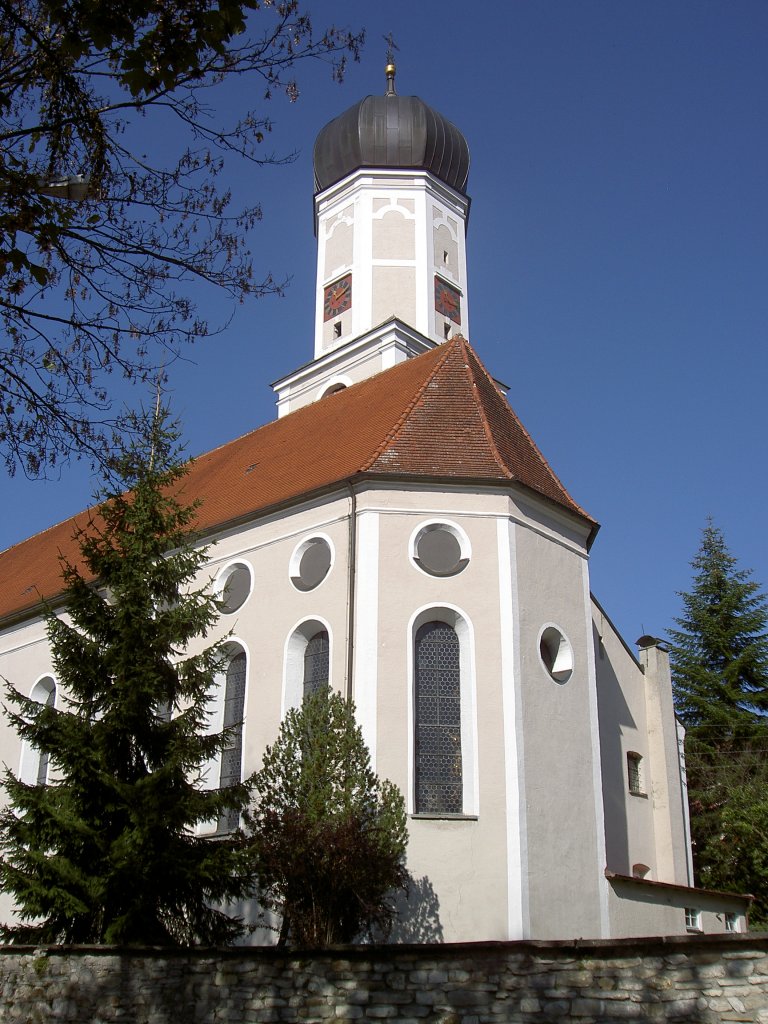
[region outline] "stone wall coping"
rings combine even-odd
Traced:
[[[300,949],[295,947],[259,946],[194,947],[27,944],[0,944],[0,956],[116,956],[130,958],[260,959],[271,960],[384,960],[427,955],[436,959],[457,959],[481,956],[509,956],[550,954],[557,957],[572,955],[606,958],[658,953],[664,955],[720,950],[726,952],[744,945],[752,950],[768,951],[768,932],[751,933],[657,936],[609,939],[535,940],[494,941],[423,944],[370,944],[338,945],[322,949]]]

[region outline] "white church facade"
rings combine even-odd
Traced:
[[[746,898],[693,889],[681,734],[673,712],[668,658],[661,644],[647,636],[633,654],[590,591],[589,552],[599,527],[562,486],[469,342],[466,251],[468,148],[457,128],[417,98],[397,96],[390,65],[386,95],[365,98],[322,130],[315,146],[315,223],[318,247],[314,360],[275,383],[278,414],[273,422],[196,459],[186,482],[186,495],[202,499],[199,523],[224,609],[217,630],[229,639],[230,662],[214,709],[213,726],[221,726],[226,706],[242,719],[239,744],[208,775],[214,786],[256,770],[287,709],[300,703],[305,690],[324,681],[353,699],[376,772],[401,787],[409,816],[408,866],[416,882],[393,939],[441,941],[596,938],[746,930]],[[60,592],[58,551],[76,557],[70,520],[0,554],[0,675],[42,701],[60,701],[38,600]],[[31,782],[45,781],[47,764],[20,743],[4,718],[0,723],[0,760]]]

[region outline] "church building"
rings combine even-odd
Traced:
[[[415,882],[392,938],[403,942],[597,938],[746,930],[746,898],[693,889],[681,730],[674,715],[668,657],[660,641],[643,636],[635,654],[591,592],[589,554],[599,526],[569,495],[472,346],[466,254],[469,150],[460,130],[420,99],[397,94],[390,63],[385,94],[366,97],[321,129],[314,148],[317,278],[313,359],[275,383],[277,415],[271,423],[195,459],[184,495],[202,500],[199,521],[223,611],[215,636],[228,636],[229,660],[214,707],[213,725],[242,720],[237,743],[208,772],[208,785],[219,786],[257,770],[285,712],[323,682],[353,699],[375,771],[398,785],[406,799],[409,832],[408,866]],[[0,675],[40,701],[60,702],[38,599],[61,593],[59,551],[76,559],[73,519],[0,553]],[[0,722],[0,759],[31,783],[46,781],[48,762],[22,744],[5,719]],[[254,941],[275,941],[272,933],[257,930]]]

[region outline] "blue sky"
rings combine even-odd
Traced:
[[[592,550],[592,589],[630,643],[643,632],[662,634],[680,609],[676,591],[688,588],[700,530],[710,514],[724,531],[732,552],[768,586],[768,546],[765,541],[768,338],[768,10],[765,0],[512,0],[475,5],[455,0],[387,1],[306,3],[318,26],[330,22],[368,29],[364,55],[339,88],[320,64],[297,69],[301,95],[296,105],[275,98],[264,109],[276,123],[268,144],[276,153],[299,152],[290,167],[256,169],[231,163],[226,173],[237,196],[262,201],[265,217],[251,237],[257,268],[291,279],[287,294],[238,309],[224,334],[202,341],[171,369],[172,405],[182,421],[190,454],[208,450],[273,418],[271,382],[312,357],[315,253],[312,225],[312,145],[319,128],[365,94],[383,91],[384,34],[391,31],[398,45],[398,92],[417,94],[457,124],[469,140],[471,213],[468,237],[470,340],[492,373],[510,385],[509,401],[575,499],[603,525]],[[84,466],[75,465],[50,482],[2,479],[1,548],[84,508],[95,486]]]

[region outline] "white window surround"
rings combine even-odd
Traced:
[[[463,816],[474,817],[479,814],[479,785],[477,755],[478,746],[477,733],[476,669],[474,630],[470,619],[463,610],[451,604],[443,604],[423,606],[413,613],[408,623],[407,642],[408,695],[407,708],[408,743],[408,783],[406,799],[407,814],[415,814],[415,648],[416,634],[422,625],[431,621],[445,622],[455,630],[459,641],[460,655],[462,771],[463,791]]]
[[[285,643],[282,694],[282,716],[284,717],[288,710],[299,707],[303,701],[304,656],[308,642],[317,633],[323,630],[327,631],[329,642],[329,685],[332,685],[333,647],[333,634],[330,624],[323,618],[315,616],[306,618],[296,623],[289,633]]]
[[[319,400],[330,394],[351,386],[354,382],[349,376],[345,375],[335,374],[330,379],[323,382],[316,394],[315,400]]]
[[[452,520],[444,518],[432,518],[421,521],[413,530],[408,541],[408,555],[413,566],[422,574],[433,579],[445,579],[457,575],[466,567],[472,556],[471,544],[468,536],[462,527]],[[457,541],[460,551],[460,562],[456,570],[447,576],[434,574],[423,567],[420,563],[417,550],[419,540],[424,533],[441,528],[450,533]]]
[[[627,778],[627,785],[629,793],[636,796],[646,796],[644,777],[644,757],[636,751],[632,750],[626,752]]]
[[[696,908],[685,908],[685,922],[686,930],[690,932],[701,932],[701,911]]]
[[[568,682],[572,676],[574,665],[574,656],[572,646],[561,626],[553,622],[545,622],[540,629],[537,640],[537,652],[539,656],[539,661],[548,679],[562,685]],[[551,666],[546,663],[542,654],[542,645],[549,647],[551,658]]]
[[[329,535],[323,532],[314,532],[309,535],[305,535],[295,547],[289,561],[288,570],[289,579],[294,587],[303,593],[313,593],[322,586],[331,574],[335,563],[335,546]],[[302,557],[312,544],[318,540],[325,542],[330,550],[330,563],[327,572],[321,581],[313,587],[307,590],[296,586],[294,580],[300,577],[300,569]]]
[[[241,639],[233,636],[227,640],[225,647],[225,658],[215,678],[215,686],[207,707],[209,713],[206,728],[208,734],[220,733],[223,728],[227,670],[228,665],[232,658],[242,652],[246,657],[246,677],[243,722],[242,728],[243,732],[243,763],[245,754],[245,739],[249,699],[251,658],[249,649]],[[221,772],[221,751],[207,761],[200,771],[198,779],[199,787],[205,791],[219,788]],[[218,824],[216,820],[199,823],[195,829],[196,834],[211,834],[217,831]],[[241,762],[241,778],[243,778],[244,764]]]
[[[242,608],[249,599],[253,591],[254,585],[254,570],[250,563],[242,558],[236,558],[225,563],[218,572],[214,582],[213,589],[214,595],[220,601],[222,597],[229,579],[240,569],[245,569],[249,575],[249,585],[247,595],[231,610],[223,609],[223,614],[232,614]]]
[[[40,766],[41,753],[32,744],[24,740],[21,747],[18,778],[23,782],[32,785],[37,784]],[[54,693],[54,708],[59,694],[55,677],[50,673],[44,673],[35,682],[29,691],[29,698],[37,703],[46,704],[51,694]]]

